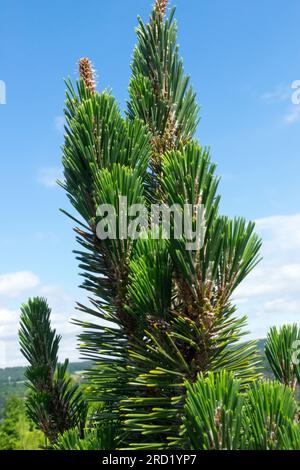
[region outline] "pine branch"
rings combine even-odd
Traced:
[[[49,440],[51,444],[55,443],[59,435],[71,428],[77,427],[82,434],[86,413],[86,405],[78,386],[74,384],[67,374],[68,361],[66,360],[63,365],[58,364],[58,350],[61,337],[52,329],[50,319],[51,311],[45,299],[41,298],[33,298],[21,307],[21,312],[19,336],[19,340],[22,353],[29,363],[25,373],[30,391],[26,404],[27,412],[29,417],[45,435]]]

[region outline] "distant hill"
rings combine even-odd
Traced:
[[[26,367],[11,367],[0,369],[0,385],[23,381],[25,381],[24,374]],[[80,362],[71,362],[69,365],[68,370],[70,374],[74,374],[78,371],[84,370],[90,367],[91,363],[88,361],[82,361]]]
[[[26,393],[25,379],[24,375],[25,367],[14,367],[10,368],[0,369],[0,420],[2,413],[3,407],[8,397],[12,395],[15,395],[19,397],[24,397]],[[258,340],[257,347],[262,360],[262,371],[266,378],[273,379],[274,377],[267,361],[264,351],[265,340]],[[88,370],[91,366],[91,362],[87,361],[80,362],[73,362],[69,364],[69,373],[73,375],[81,371]]]

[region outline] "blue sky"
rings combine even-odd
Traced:
[[[110,86],[124,109],[130,72],[129,63],[135,41],[135,30],[137,13],[146,19],[151,7],[150,0],[92,0],[88,2],[65,0],[42,2],[35,0],[1,0],[0,56],[0,79],[6,83],[6,105],[0,105],[0,149],[1,163],[0,202],[2,219],[0,237],[0,366],[22,363],[17,347],[16,338],[19,304],[30,295],[45,294],[53,306],[55,324],[64,336],[63,351],[73,359],[77,357],[75,350],[74,328],[68,323],[68,318],[74,315],[74,300],[84,300],[85,293],[77,288],[80,280],[72,250],[75,246],[71,222],[58,212],[60,207],[69,209],[65,194],[52,183],[60,172],[64,94],[63,76],[76,78],[76,63],[81,56],[89,56],[97,71],[99,90]],[[252,337],[263,337],[269,325],[298,320],[300,309],[300,228],[299,189],[300,107],[292,103],[292,81],[300,79],[299,0],[176,0],[180,50],[202,108],[198,136],[201,142],[210,146],[221,177],[222,211],[232,216],[241,215],[258,221],[258,230],[264,238],[264,261],[237,293],[236,297],[242,313],[248,313]]]

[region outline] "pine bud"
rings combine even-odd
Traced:
[[[79,72],[80,78],[84,81],[85,85],[90,91],[94,93],[96,91],[95,72],[92,65],[91,61],[87,58],[81,58],[79,61]]]
[[[162,18],[165,16],[167,6],[168,2],[168,0],[156,0],[155,7],[155,11],[160,14]]]

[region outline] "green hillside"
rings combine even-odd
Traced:
[[[0,420],[2,417],[3,409],[6,402],[9,397],[14,396],[22,398],[25,396],[26,392],[25,377],[24,378],[25,367],[14,367],[10,368],[0,369]],[[265,340],[259,340],[257,346],[262,359],[263,372],[266,378],[274,379],[273,375],[271,371],[264,353],[264,348]],[[75,362],[69,364],[69,373],[72,375],[76,375],[76,373],[83,371],[91,367],[91,363],[87,361]]]

